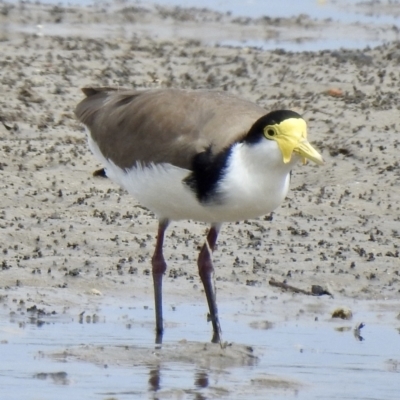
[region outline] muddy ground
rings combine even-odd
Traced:
[[[153,215],[109,180],[91,175],[100,166],[88,150],[84,129],[74,118],[73,108],[83,97],[79,87],[104,85],[142,88],[165,87],[221,89],[242,96],[269,109],[290,108],[302,114],[309,123],[309,139],[321,152],[326,162],[325,166],[299,165],[293,172],[292,187],[284,204],[271,216],[224,225],[214,257],[218,302],[233,301],[265,307],[265,319],[254,324],[295,318],[328,319],[336,306],[347,305],[356,315],[358,307],[393,305],[400,295],[400,122],[400,42],[393,41],[376,48],[295,53],[282,50],[267,51],[257,48],[224,46],[213,43],[213,33],[222,37],[285,34],[301,37],[313,25],[322,30],[323,24],[303,16],[298,18],[253,20],[205,10],[127,5],[122,2],[107,6],[83,8],[28,4],[12,5],[1,3],[0,112],[0,237],[1,242],[0,295],[4,313],[28,314],[40,310],[46,314],[67,314],[77,318],[81,311],[91,312],[104,302],[128,305],[139,301],[153,308],[151,262],[157,222]],[[204,223],[181,221],[172,224],[166,238],[165,253],[169,267],[165,278],[164,299],[166,306],[205,301],[196,266],[197,253],[204,240],[207,227]],[[328,288],[334,297],[315,297],[287,292],[269,285],[270,278],[307,290],[314,284]],[[337,22],[325,21],[329,29],[340,30]]]

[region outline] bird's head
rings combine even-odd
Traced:
[[[303,164],[308,159],[320,165],[324,163],[323,159],[319,152],[307,141],[307,125],[304,119],[296,112],[288,110],[273,111],[260,118],[253,126],[246,137],[246,141],[250,142],[254,142],[265,139],[276,141],[282,155],[285,165],[291,161],[293,153],[299,154],[302,158]]]

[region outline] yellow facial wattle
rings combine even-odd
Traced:
[[[293,152],[299,154],[302,158],[303,163],[306,163],[306,158],[320,165],[324,163],[323,159],[319,152],[313,148],[307,139],[307,126],[305,121],[301,118],[288,118],[280,123],[273,125],[269,125],[264,128],[264,134],[267,139],[274,140],[276,141],[282,153],[284,163],[289,163],[291,160]]]

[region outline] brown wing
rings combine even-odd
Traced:
[[[212,153],[216,153],[244,137],[256,120],[266,113],[264,109],[250,102],[224,93],[212,91],[191,91],[171,89],[140,91],[125,89],[101,88],[82,88],[87,97],[77,105],[75,113],[79,120],[89,127],[92,137],[99,147],[104,156],[122,168],[129,168],[137,162],[147,163],[169,163],[182,168],[190,169],[193,157],[211,146]]]

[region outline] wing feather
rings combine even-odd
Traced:
[[[111,160],[121,168],[130,168],[138,162],[143,164],[158,163],[167,163],[190,170],[196,154],[210,149],[214,155],[244,137],[255,121],[266,113],[264,109],[251,102],[220,92],[203,90],[193,91],[173,89],[162,89],[139,91],[128,89],[100,88],[84,88],[83,91],[87,97],[79,103],[75,111],[77,118],[89,128],[92,137],[105,157]]]

